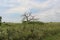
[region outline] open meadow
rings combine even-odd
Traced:
[[[51,22],[49,23],[43,23],[45,24],[35,23],[28,24],[26,23],[2,23],[2,25],[0,27],[0,40],[60,40],[60,23],[58,22]]]

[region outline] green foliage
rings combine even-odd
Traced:
[[[2,17],[0,15],[0,27],[2,22]]]
[[[21,22],[27,24],[27,23],[30,24],[39,24],[43,25],[44,23],[45,22],[35,21],[27,21],[29,22],[26,21]]]
[[[44,23],[44,25],[40,24],[40,22],[34,22],[30,23],[29,24],[27,23],[22,24],[16,23],[3,23],[1,27],[0,28],[0,40],[60,40],[60,23]]]

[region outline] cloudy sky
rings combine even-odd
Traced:
[[[6,22],[20,22],[22,18],[21,16],[24,12],[28,12],[31,11],[33,15],[37,16],[40,20],[41,21],[48,22],[52,22],[50,21],[55,22],[60,22],[60,0],[0,0],[0,16],[4,17],[3,18],[2,20]]]

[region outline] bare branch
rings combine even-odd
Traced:
[[[23,21],[28,21],[26,22],[30,21],[34,21],[39,19],[38,18],[34,18],[37,16],[32,16],[32,13],[31,15],[32,12],[25,12],[23,15]]]

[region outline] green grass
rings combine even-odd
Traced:
[[[60,40],[60,23],[54,22],[55,23],[50,22],[52,23],[39,24],[30,24],[24,23],[26,24],[16,23],[3,23],[1,27],[0,25],[0,40]]]

